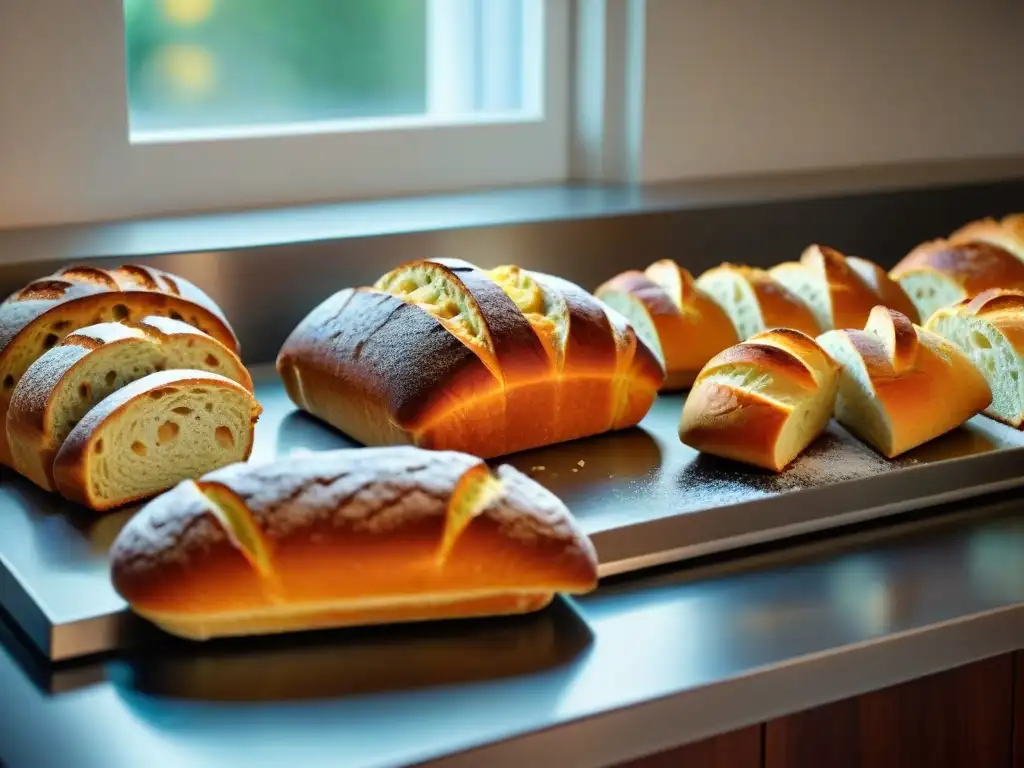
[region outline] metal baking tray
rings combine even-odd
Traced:
[[[678,442],[677,430],[683,395],[660,396],[639,427],[501,458],[547,486],[565,501],[594,541],[606,576],[1024,485],[1024,434],[979,415],[960,428],[891,462],[880,457],[834,423],[790,468],[778,475],[701,454]],[[100,516],[38,489],[9,471],[0,476],[0,604],[46,657],[56,660],[129,647],[136,642],[141,625],[109,585],[107,548],[134,508]],[[356,445],[333,429],[293,408],[271,367],[254,370],[257,396],[264,408],[252,461],[264,461],[299,450],[320,450]]]

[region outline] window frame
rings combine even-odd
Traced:
[[[120,0],[6,0],[0,23],[0,135],[7,178],[20,180],[17,186],[0,184],[0,229],[8,227],[122,219],[201,212],[564,181],[569,169],[570,0],[524,0],[540,25],[542,49],[539,70],[525,73],[526,81],[535,83],[536,109],[519,114],[455,118],[440,112],[423,118],[352,121],[303,125],[276,132],[257,126],[250,130],[188,137],[171,135],[132,142],[128,116],[123,6]],[[433,56],[429,67],[445,66]]]

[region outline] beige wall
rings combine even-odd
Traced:
[[[642,178],[646,181],[895,162],[1024,154],[1024,3],[1019,0],[738,0],[647,0]]]

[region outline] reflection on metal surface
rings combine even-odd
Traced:
[[[588,627],[564,600],[558,599],[546,610],[533,615],[331,631],[302,635],[241,639],[200,644],[164,644],[136,657],[108,664],[113,682],[129,697],[137,695],[216,701],[279,702],[297,699],[322,699],[470,683],[538,673],[567,664],[584,651],[593,639]]]
[[[307,768],[422,764],[425,760],[445,768],[544,765],[571,743],[574,764],[597,765],[626,761],[646,751],[671,746],[1017,648],[1024,636],[1024,582],[992,579],[1020,564],[1024,547],[1023,502],[1014,500],[994,509],[963,507],[963,513],[873,530],[726,562],[618,579],[573,604],[590,630],[577,626],[568,605],[553,605],[554,613],[516,619],[330,632],[306,636],[242,639],[195,646],[154,635],[138,651],[101,664],[104,676],[71,695],[52,697],[28,681],[4,642],[0,647],[0,701],[16,701],[5,721],[6,749],[23,756],[26,765],[144,765],[148,768],[245,763],[252,768],[299,764]],[[857,604],[861,591],[869,595],[864,611]]]
[[[1011,600],[1020,599],[1019,595],[1024,588],[1024,515],[1000,531],[980,530],[969,538],[967,551],[971,580],[974,587],[993,600]]]
[[[786,471],[778,475],[695,452],[679,441],[677,431],[683,396],[660,396],[639,427],[495,459],[492,463],[509,462],[560,496],[592,537],[604,576],[893,513],[1024,483],[1024,434],[978,416],[961,430],[974,439],[950,438],[934,447],[931,462],[916,457],[888,463],[835,424]],[[56,659],[130,646],[138,625],[110,585],[106,549],[132,509],[102,518],[46,493],[7,473],[0,484],[0,501],[6,512],[0,519],[0,579],[11,585],[0,594],[0,601],[47,654]],[[251,460],[258,463],[299,450],[326,450],[357,445],[335,430],[295,410],[271,367],[254,370],[257,397],[264,407]],[[992,450],[960,458],[952,451],[989,444]]]

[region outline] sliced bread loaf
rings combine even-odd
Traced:
[[[90,410],[71,432],[56,455],[53,470],[54,485],[63,496],[100,512],[155,495],[186,479],[195,478],[220,467],[246,460],[252,451],[255,424],[263,410],[245,387],[219,374],[192,370],[155,372],[116,391]]]
[[[52,466],[55,455],[65,439],[86,413],[114,391],[151,373],[177,369],[206,370],[224,375],[252,391],[251,377],[235,353],[219,341],[184,322],[164,317],[151,316],[138,323],[102,323],[75,331],[33,363],[19,381],[12,396],[6,424],[7,436],[15,469],[45,490],[53,490]]]

